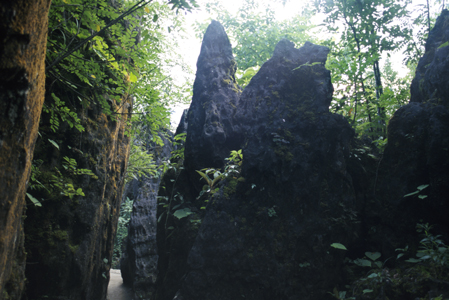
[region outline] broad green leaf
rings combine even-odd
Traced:
[[[332,243],[331,246],[332,247],[337,249],[346,250],[348,249],[346,247],[340,243]]]
[[[420,191],[421,191],[429,186],[429,184],[424,184],[426,185],[421,185],[416,188]]]
[[[204,173],[200,171],[197,170],[195,171],[199,174],[205,179],[209,186],[213,185],[212,184],[212,180]]]
[[[355,264],[362,267],[371,267],[372,265],[371,261],[364,259],[356,259],[354,260],[354,264]]]
[[[447,247],[438,247],[438,251],[441,253],[445,253],[448,249]]]
[[[365,255],[370,259],[373,261],[374,261],[381,257],[381,254],[378,252],[365,252]]]
[[[216,177],[215,177],[211,183],[211,187],[215,186],[216,183],[221,180],[224,176],[224,174],[222,174],[220,175]]]
[[[403,196],[403,197],[407,197],[415,195],[419,193],[421,191],[417,191],[410,193]]]
[[[134,73],[130,72],[132,73],[129,73],[129,81],[133,83],[137,82],[137,77]]]
[[[449,46],[449,41],[447,41],[441,45],[436,49],[438,49],[448,46]]]
[[[157,221],[159,223],[160,222],[162,218],[165,213],[164,211],[159,217]]]
[[[28,193],[26,193],[27,196],[32,202],[35,206],[42,207],[42,206],[41,202],[30,194]]]
[[[59,150],[59,145],[54,141],[50,139],[47,140],[55,147]]]
[[[184,218],[188,216],[193,213],[189,208],[186,208],[182,209],[175,211],[173,215],[177,218],[180,219]]]

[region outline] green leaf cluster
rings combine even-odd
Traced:
[[[114,1],[100,0],[53,0],[50,9],[48,38],[46,60],[47,90],[40,127],[40,135],[60,152],[65,154],[65,146],[72,150],[73,145],[59,145],[60,137],[63,131],[74,129],[79,132],[83,132],[89,117],[88,111],[103,112],[112,120],[126,116],[129,124],[127,132],[138,140],[148,140],[147,137],[152,136],[156,144],[163,145],[162,139],[155,133],[169,126],[170,105],[179,101],[185,101],[187,96],[166,69],[171,65],[176,64],[184,66],[176,55],[171,55],[175,49],[168,37],[181,34],[183,17],[176,15],[173,10],[191,9],[197,6],[195,0],[181,1],[171,1],[172,4],[149,0]],[[44,188],[50,191],[57,189],[63,195],[72,198],[76,195],[80,196],[84,194],[72,181],[71,177],[79,175],[93,175],[91,170],[76,168],[76,159],[64,157],[55,168],[51,166],[52,171],[48,171],[50,162],[38,162],[46,172],[39,171],[35,166],[30,188]],[[151,156],[145,152],[145,145],[132,148],[127,180],[141,176],[155,174],[155,167]]]
[[[385,89],[385,77],[394,78],[396,74],[392,74],[391,64],[386,67],[383,75],[380,66],[380,61],[384,53],[389,55],[391,51],[403,47],[409,41],[410,29],[402,23],[408,13],[407,6],[409,1],[378,0],[374,1],[338,0],[336,1],[316,1],[316,8],[326,14],[324,25],[330,33],[340,32],[339,40],[332,40],[325,42],[331,49],[331,54],[327,64],[332,73],[332,80],[336,89],[332,106],[334,112],[338,112],[344,115],[355,128],[358,134],[368,136],[374,140],[382,141],[386,139],[386,127],[391,114],[408,100],[408,86],[403,85],[397,93],[393,88]]]
[[[158,167],[153,158],[153,154],[149,153],[139,145],[132,144],[127,168],[125,178],[125,183],[127,183],[131,180],[134,179],[138,180],[144,178],[148,178],[158,176]]]
[[[73,199],[74,196],[85,196],[83,190],[74,183],[74,179],[78,176],[86,175],[98,180],[98,177],[89,169],[78,168],[76,160],[65,156],[62,163],[62,172],[56,167],[49,171],[42,171],[41,168],[44,164],[44,160],[37,160],[33,161],[28,192],[27,195],[28,199],[36,206],[42,206],[41,202],[46,200],[44,199],[39,200],[32,195],[33,191],[44,191],[45,197],[54,197],[59,195]]]
[[[417,187],[417,190],[411,193],[407,194],[403,196],[404,198],[407,197],[413,196],[418,194],[423,190],[428,187],[429,187],[429,184],[424,184],[426,185],[421,185]],[[427,198],[427,195],[418,195],[419,200],[420,199],[424,199]]]
[[[449,267],[449,246],[445,244],[440,235],[433,235],[431,232],[432,226],[427,223],[419,223],[416,230],[424,236],[419,243],[419,247],[416,253],[416,258],[410,258],[406,260],[406,262],[415,263],[421,263],[430,265],[435,272],[437,272],[436,276],[441,276],[445,268]],[[402,249],[395,249],[401,252],[397,257],[398,259],[408,252],[408,247]]]
[[[133,204],[133,200],[127,197],[122,202],[120,209],[120,213],[118,221],[116,237],[115,237],[113,253],[112,262],[112,268],[117,270],[120,266],[120,259],[122,251],[124,244],[123,244],[128,234],[128,225],[130,220]]]
[[[243,162],[243,158],[242,149],[238,150],[232,150],[229,157],[225,159],[227,162],[225,166],[223,171],[218,170],[213,168],[207,168],[200,170],[195,170],[201,177],[201,178],[205,180],[208,186],[207,192],[211,192],[219,181],[228,177],[234,177],[239,175],[241,171],[241,166]]]

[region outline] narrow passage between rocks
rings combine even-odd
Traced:
[[[111,270],[110,273],[110,279],[108,287],[107,296],[107,300],[133,300],[132,291],[132,289],[124,285],[122,279],[120,270]]]

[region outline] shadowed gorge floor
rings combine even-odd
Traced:
[[[110,273],[110,279],[108,287],[107,296],[107,300],[133,300],[131,288],[126,287],[123,283],[123,281],[121,275],[120,270],[111,270]]]

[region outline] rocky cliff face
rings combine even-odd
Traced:
[[[60,128],[60,133],[51,135],[60,146],[58,150],[44,139],[39,139],[34,158],[43,160],[40,169],[43,179],[55,175],[55,167],[65,171],[61,166],[65,156],[76,159],[78,168],[91,169],[94,176],[85,175],[77,176],[66,173],[63,182],[67,189],[69,183],[83,190],[85,196],[65,196],[55,193],[48,195],[45,190],[34,191],[34,196],[39,199],[44,198],[43,207],[28,207],[25,223],[27,262],[26,275],[28,283],[25,299],[105,299],[114,240],[117,224],[129,151],[129,138],[125,133],[127,118],[131,110],[130,97],[123,97],[123,102],[116,106],[111,100],[113,110],[121,116],[114,119],[104,113],[100,105],[92,104],[87,108],[79,111],[86,132],[81,133],[67,127]],[[40,130],[42,136],[46,137],[49,130],[48,120],[44,118]],[[66,92],[65,97],[77,96]],[[71,147],[62,147],[67,144]]]
[[[449,105],[449,87],[446,83],[449,76],[449,63],[447,59],[449,52],[449,45],[445,43],[449,40],[449,29],[448,18],[449,14],[448,10],[443,10],[430,34],[426,43],[424,56],[420,59],[411,88],[411,102],[425,103],[431,101],[447,106]]]
[[[291,42],[283,39],[277,46],[272,58],[265,63],[240,96],[235,114],[230,121],[239,133],[246,136],[246,141],[234,144],[222,140],[221,148],[237,150],[243,147],[243,163],[241,173],[222,180],[219,188],[207,186],[201,192],[201,184],[186,184],[199,180],[184,173],[167,174],[164,189],[181,195],[191,214],[184,218],[167,218],[167,223],[158,225],[158,246],[161,251],[159,265],[160,275],[156,299],[321,299],[341,277],[340,268],[344,257],[341,251],[329,247],[334,241],[352,245],[358,228],[354,207],[356,201],[351,178],[346,169],[350,143],[354,133],[349,124],[340,116],[329,113],[328,108],[333,91],[328,70],[324,66],[328,52],[327,48],[308,43],[296,50]],[[199,133],[191,123],[196,110],[190,110],[189,115],[188,137]],[[188,157],[186,144],[186,164],[194,170],[206,166]],[[201,55],[207,57],[208,48],[203,46],[196,74],[203,74]],[[208,78],[197,77],[195,84],[206,87]],[[208,41],[211,29],[219,25],[212,23],[203,40]],[[231,110],[233,105],[222,102],[224,109]],[[157,215],[164,216],[165,210],[160,208]],[[227,70],[223,66],[217,73],[222,74]],[[197,98],[194,89],[193,107]],[[170,196],[168,192],[161,191],[162,195]],[[224,44],[216,40],[215,45]],[[200,92],[207,95],[207,90]]]
[[[38,131],[39,118],[44,100],[45,66],[45,59],[48,23],[47,17],[51,0],[19,0],[17,1],[1,1],[0,6],[0,163],[0,221],[0,299],[20,299],[24,284],[25,254],[23,243],[22,213],[25,205],[25,191],[30,172],[35,142]]]
[[[156,235],[157,221],[156,217],[157,207],[157,196],[161,179],[160,176],[152,178],[143,178],[130,183],[132,187],[128,197],[133,200],[133,207],[128,229],[128,235],[125,242],[125,248],[121,256],[120,266],[122,277],[125,284],[132,286],[136,299],[149,299],[154,292],[157,275],[157,264],[158,258],[156,242]],[[153,154],[156,165],[160,166],[164,160],[170,159],[172,147],[172,141],[161,135],[164,144],[163,148],[150,142],[148,151]]]
[[[395,228],[388,235],[391,239],[378,236],[377,240],[384,240],[384,247],[390,250],[397,246],[396,242],[409,243],[415,240],[414,227],[419,222],[427,222],[437,226],[437,231],[441,233],[449,233],[449,222],[447,215],[449,208],[449,130],[449,105],[448,74],[449,62],[447,58],[449,54],[449,11],[445,10],[438,19],[428,38],[425,54],[420,60],[411,88],[411,103],[397,110],[390,122],[388,130],[388,144],[379,168],[381,178],[376,192],[379,198],[383,200],[382,207],[377,210],[385,228]],[[418,186],[429,185],[425,189],[414,195],[406,197],[404,195],[417,191]]]

